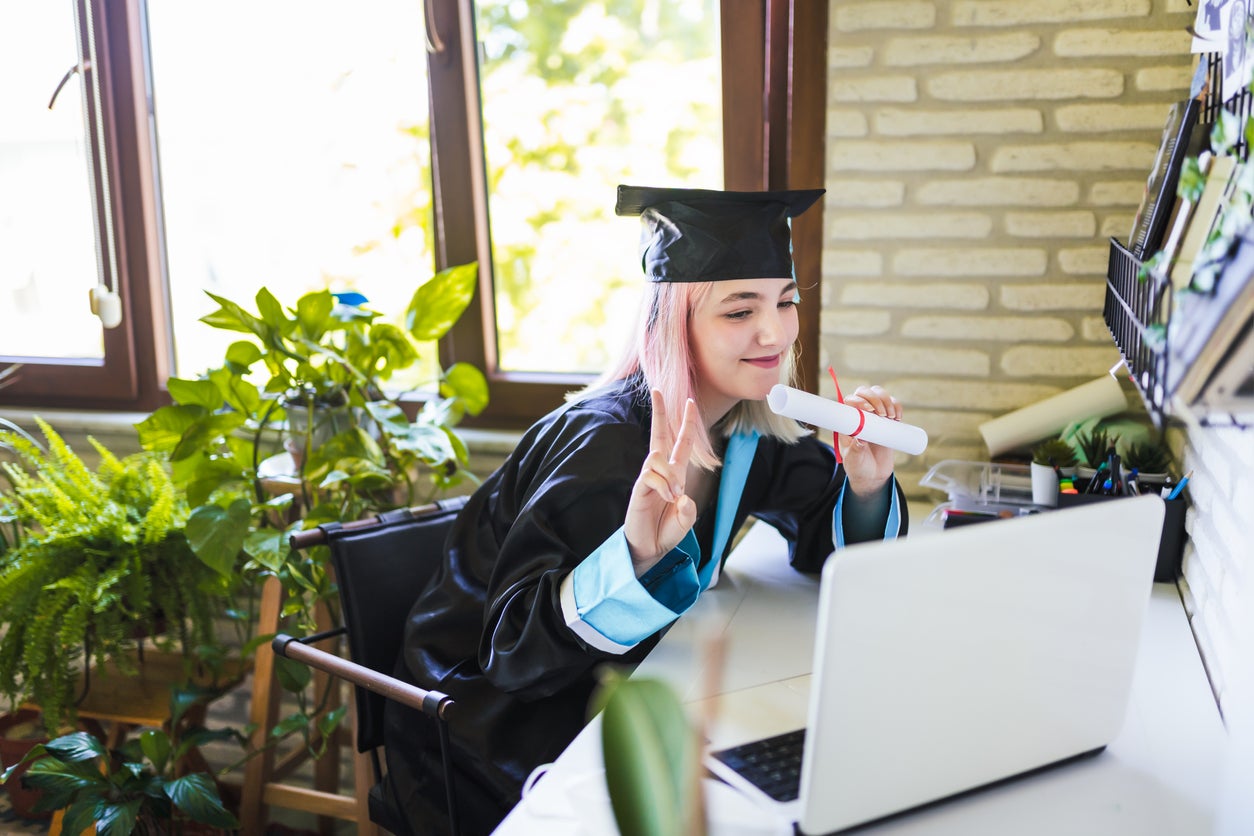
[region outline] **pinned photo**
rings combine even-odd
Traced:
[[[1249,85],[1251,70],[1251,60],[1254,56],[1254,49],[1250,45],[1251,18],[1251,0],[1228,0],[1228,12],[1226,39],[1223,61],[1223,70],[1222,95],[1225,101],[1241,93]]]
[[[1191,49],[1192,53],[1225,52],[1230,12],[1235,0],[1203,0],[1199,4],[1193,28],[1193,38]]]

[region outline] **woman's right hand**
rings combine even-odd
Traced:
[[[697,513],[696,505],[685,493],[687,470],[700,418],[695,403],[689,398],[677,438],[673,437],[660,390],[653,389],[652,394],[652,416],[649,453],[633,488],[626,515],[624,530],[637,577],[642,575],[675,547],[693,526]]]

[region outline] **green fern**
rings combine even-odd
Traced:
[[[161,621],[170,631],[160,642],[177,647],[189,659],[215,641],[215,620],[228,608],[243,577],[237,573],[227,578],[195,557],[183,532],[189,513],[188,502],[174,484],[164,455],[147,451],[120,459],[94,439],[89,439],[101,462],[93,472],[44,420],[36,419],[47,449],[19,432],[0,430],[0,443],[15,459],[0,466],[11,489],[0,493],[0,521],[12,527],[0,553],[0,690],[11,704],[34,701],[42,708],[49,731],[73,720],[78,672],[83,664],[110,662],[123,672],[135,670],[130,658],[137,631],[152,633]]]

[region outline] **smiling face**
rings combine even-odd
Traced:
[[[763,400],[772,387],[780,382],[784,359],[797,339],[799,329],[795,280],[781,279],[724,280],[712,283],[711,290],[690,310],[689,335],[695,368],[699,405],[707,423],[712,425],[740,400]]]

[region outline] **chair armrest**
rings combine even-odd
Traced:
[[[455,705],[453,699],[442,692],[424,689],[347,660],[339,656],[304,644],[294,637],[279,632],[271,642],[272,648],[276,654],[299,662],[345,680],[353,684],[420,711],[438,720],[447,720],[447,711]]]

